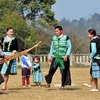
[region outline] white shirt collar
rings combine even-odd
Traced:
[[[60,38],[64,35],[62,33],[61,35],[56,38]]]
[[[98,36],[92,37],[91,41],[93,39],[94,39],[98,38],[97,37]]]

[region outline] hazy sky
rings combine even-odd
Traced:
[[[100,14],[100,0],[56,0],[56,4],[52,6],[52,9],[55,13],[55,18],[59,20],[59,22],[62,18],[66,17],[64,18],[69,19],[71,20],[74,19],[78,19],[82,17],[86,18],[86,19],[90,17],[95,13],[96,13]]]

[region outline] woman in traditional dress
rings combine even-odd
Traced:
[[[92,78],[90,79],[93,79],[94,84],[94,88],[89,91],[99,91],[98,86],[98,78],[100,78],[100,38],[96,35],[96,31],[93,29],[89,29],[88,32],[88,36],[91,40],[90,43],[90,55],[88,60],[90,63],[90,59],[91,61],[90,73]]]
[[[4,53],[4,54],[9,55],[10,55],[17,52],[18,48],[18,43],[16,38],[14,37],[13,36],[14,33],[13,28],[10,27],[6,29],[7,35],[7,37],[6,35],[3,39],[2,37],[1,43],[2,49]],[[16,61],[16,59],[9,61],[9,63],[7,66],[4,62],[2,69],[1,68],[1,73],[4,74],[4,81],[3,90],[6,90],[7,88],[7,83],[9,78],[9,74],[13,75],[16,74],[17,74]]]

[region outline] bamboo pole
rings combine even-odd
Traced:
[[[26,54],[33,49],[38,46],[41,42],[42,41],[38,42],[37,44],[30,48],[20,52],[16,52],[15,54],[11,54],[9,57],[9,59],[4,58],[4,63],[5,61],[6,65],[8,65],[8,61],[15,59],[21,56],[21,55],[25,55]]]

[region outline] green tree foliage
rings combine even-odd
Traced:
[[[21,11],[23,18],[31,20],[35,20],[34,21],[38,19],[39,18],[44,18],[45,21],[51,26],[53,26],[57,24],[58,23],[56,19],[54,17],[54,13],[55,12],[51,11],[51,7],[54,3],[55,5],[55,0],[18,0],[19,3],[21,7],[20,11]]]
[[[18,11],[19,7],[19,5],[16,1],[15,3],[15,0],[0,0],[0,18],[2,16],[10,10],[12,12],[14,11]]]
[[[51,25],[56,25],[58,23],[56,19],[55,21],[54,14],[54,13],[55,12],[51,11],[51,5],[52,5],[57,1],[53,0],[40,0],[41,2],[41,8],[44,13],[42,17],[46,19],[45,20],[49,23],[49,25],[53,26]]]
[[[0,30],[3,30],[1,31],[0,32],[5,33],[6,33],[6,28],[10,26],[11,27],[13,27],[14,31],[14,35],[18,38],[19,42],[19,48],[21,49],[22,46],[20,45],[25,44],[26,41],[25,41],[29,33],[28,32],[27,25],[25,21],[24,21],[22,17],[19,13],[14,12],[10,13],[12,12],[8,12],[5,14],[4,15],[2,18],[2,20],[0,24]],[[7,34],[2,34],[5,35]]]
[[[51,30],[49,34],[49,30],[51,29],[48,29],[56,24],[57,24],[57,20],[55,20],[54,16],[54,12],[51,11],[51,7],[55,2],[55,0],[0,0],[0,37],[2,37],[6,35],[6,28],[9,27],[13,27],[15,35],[18,39],[19,45],[19,50],[22,50],[24,48],[29,48],[31,47],[39,41],[42,41],[41,45],[37,48],[32,51],[32,53],[48,53],[48,48],[49,50],[50,43],[47,42],[50,41],[51,37]]]

